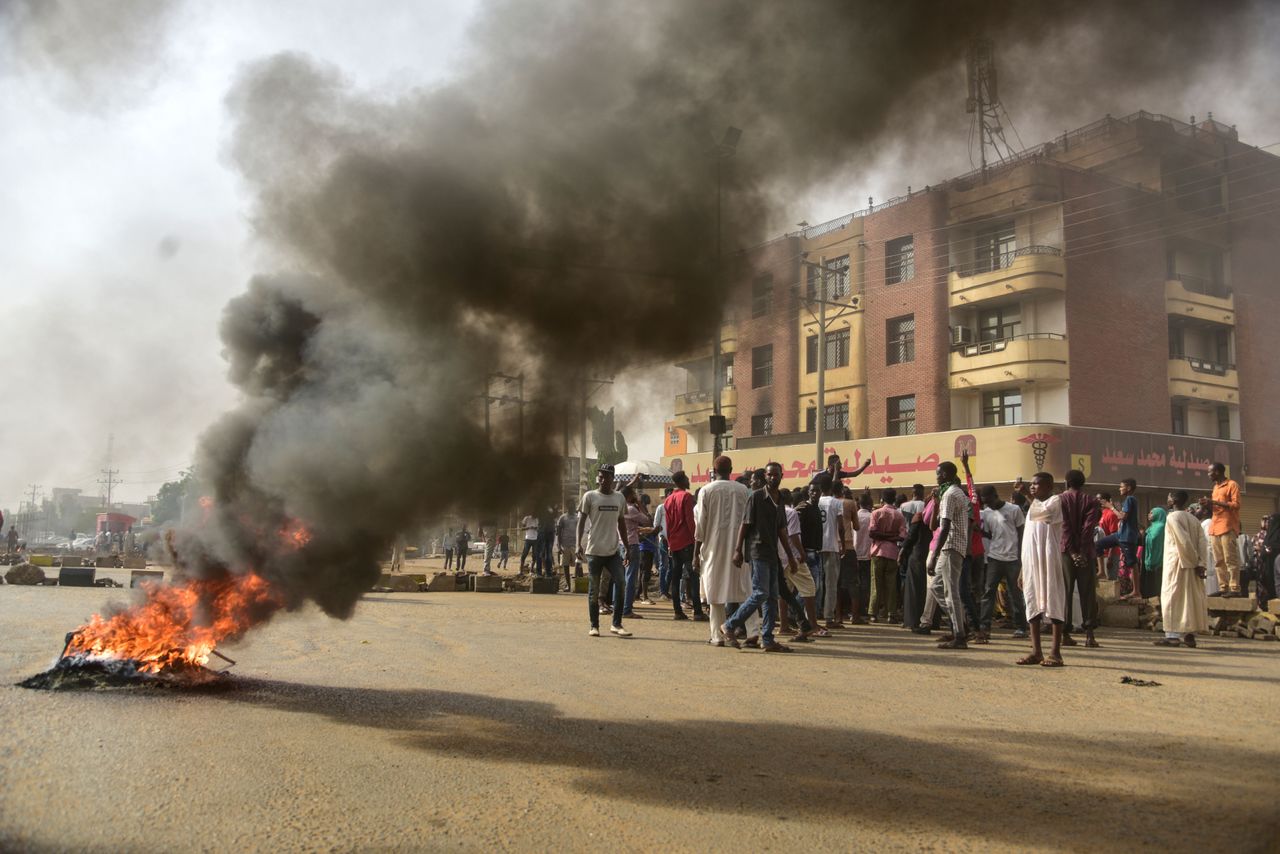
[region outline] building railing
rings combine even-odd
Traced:
[[[987,259],[951,269],[963,278],[991,272],[1011,266],[1014,260],[1019,257],[1035,255],[1041,255],[1057,257],[1062,257],[1062,250],[1058,247],[1043,245],[1035,245],[1013,249]]]
[[[1005,350],[1010,342],[1026,340],[1065,340],[1066,336],[1060,333],[1036,332],[1016,335],[987,341],[975,342],[965,342],[954,344],[952,350],[956,353],[966,357],[988,354]]]
[[[1186,290],[1202,295],[1225,299],[1231,297],[1231,290],[1220,283],[1207,278],[1185,273],[1174,273],[1172,278],[1180,282]]]
[[[1193,371],[1219,376],[1225,376],[1228,372],[1237,369],[1233,363],[1222,363],[1196,357],[1180,356],[1173,356],[1173,360],[1185,360]]]

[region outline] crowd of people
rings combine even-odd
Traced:
[[[600,466],[596,487],[551,525],[550,552],[559,555],[566,589],[571,583],[570,567],[586,564],[590,636],[600,636],[600,614],[611,616],[611,634],[628,637],[625,620],[642,618],[633,605],[669,601],[674,620],[709,621],[709,644],[784,653],[862,622],[893,623],[923,636],[939,632],[938,649],[959,650],[990,642],[993,628],[1004,626],[1031,645],[1017,664],[1060,667],[1064,646],[1098,647],[1098,580],[1118,579],[1124,598],[1160,598],[1164,630],[1157,646],[1196,646],[1196,633],[1208,629],[1208,595],[1244,596],[1252,579],[1260,600],[1275,597],[1280,565],[1280,517],[1269,516],[1256,538],[1241,537],[1239,488],[1218,462],[1211,467],[1212,492],[1194,501],[1186,491],[1174,491],[1142,521],[1133,480],[1121,482],[1118,502],[1108,493],[1090,493],[1082,471],[1068,471],[1061,491],[1051,473],[1037,473],[1028,481],[1018,480],[1006,501],[994,485],[975,485],[966,453],[959,467],[947,460],[936,468],[937,487],[854,492],[845,482],[865,470],[842,471],[838,455],[802,490],[780,489],[783,471],[776,462],[734,479],[732,459],[723,455],[713,462],[713,480],[693,494],[686,474],[677,471],[662,500],[652,507],[640,476],[618,489],[612,466]]]

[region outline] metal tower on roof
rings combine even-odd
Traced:
[[[1006,140],[1002,122],[1012,125],[999,97],[998,76],[995,61],[993,40],[985,38],[974,38],[966,50],[968,90],[966,112],[974,116],[971,132],[971,146],[973,131],[977,132],[977,144],[981,167],[984,173],[988,165],[988,149],[998,163],[1014,155],[1013,147]]]

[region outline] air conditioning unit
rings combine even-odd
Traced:
[[[975,339],[975,334],[973,330],[966,326],[956,326],[951,328],[953,346],[961,346],[974,343]]]

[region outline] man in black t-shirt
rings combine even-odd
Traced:
[[[763,617],[761,639],[765,652],[790,652],[791,648],[776,642],[774,637],[781,571],[777,550],[781,544],[789,565],[794,566],[796,558],[786,531],[787,523],[779,492],[782,475],[781,464],[771,462],[765,469],[765,487],[752,493],[739,529],[733,559],[734,566],[742,566],[744,544],[748,547],[751,564],[752,594],[721,628],[727,642],[737,647],[736,632],[756,610],[761,610]]]

